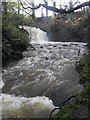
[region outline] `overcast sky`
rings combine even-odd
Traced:
[[[60,8],[60,4],[61,2],[63,8],[63,5],[69,5],[67,4],[71,1],[74,3],[78,0],[47,0],[48,1],[48,5],[52,5],[51,6],[53,5],[53,1],[57,2],[56,3],[56,7],[59,8]],[[44,1],[45,0],[34,0],[35,4],[38,4]],[[41,16],[41,12],[39,11],[42,9],[39,9],[36,13],[37,18],[38,17]],[[79,0],[81,3],[84,2],[89,1],[87,0]],[[43,9],[44,17],[46,14],[46,9]],[[52,15],[52,12],[50,11],[48,12],[49,16]]]
[[[74,4],[77,0],[45,0],[47,1],[48,1],[49,4],[53,4],[51,3],[54,1],[58,4],[56,5],[60,5],[60,3],[63,4],[68,4],[70,2],[68,1],[72,1]],[[44,0],[30,0],[33,1],[36,3],[40,3],[44,1]],[[89,1],[87,0],[78,0],[79,1],[82,3],[83,2]]]
[[[47,1],[48,1],[48,5],[51,6],[53,6],[53,2],[55,1],[56,3],[56,7],[59,8],[60,8],[60,4],[61,4],[63,8],[65,4],[66,5],[69,5],[67,4],[71,1],[73,2],[73,5],[77,0],[46,0]],[[45,17],[46,15],[46,9],[41,7],[42,8],[37,9],[35,13],[36,17],[41,17],[41,11],[43,8],[43,13]],[[38,5],[40,3],[45,3],[42,1],[46,1],[44,0],[27,0],[29,2],[34,2],[35,5]],[[19,0],[0,0],[0,1],[5,2],[5,1],[10,2],[16,2]],[[52,11],[48,11],[48,15],[50,16],[54,13]],[[90,1],[90,0],[79,0],[77,1],[80,1],[82,3],[88,1]],[[23,2],[23,1],[26,2],[26,0],[20,0]],[[28,10],[27,12],[29,12]]]
[[[77,0],[45,0],[47,1],[48,1],[48,5],[51,6],[53,6],[53,1],[57,2],[56,3],[56,7],[59,8],[60,8],[60,2],[63,8],[64,5],[69,5],[67,4],[71,1],[73,2],[73,5]],[[33,1],[35,5],[38,5],[40,3],[45,3],[43,2],[44,0],[28,0],[29,2]],[[35,14],[37,17],[41,17],[41,12],[42,8],[40,8],[36,10]],[[45,17],[46,14],[46,10],[47,9],[43,8],[43,13]],[[50,16],[54,13],[52,11],[48,11],[48,15]],[[77,1],[80,1],[82,3],[90,0],[79,0]],[[26,0],[22,0],[24,1]]]

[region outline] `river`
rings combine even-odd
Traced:
[[[31,43],[34,47],[29,46],[26,51],[23,52],[23,59],[11,67],[5,68],[3,70],[2,79],[3,77],[3,82],[1,82],[3,88],[2,89],[2,93],[0,97],[1,99],[2,97],[2,117],[5,118],[49,118],[51,111],[56,107],[61,106],[63,102],[73,95],[77,95],[83,88],[79,83],[79,78],[80,80],[79,74],[76,69],[75,67],[76,61],[80,60],[82,57],[87,51],[87,44],[85,43],[73,42],[51,42],[49,41],[46,33],[38,28],[33,28],[24,26],[24,30],[25,29],[29,32],[32,37]]]

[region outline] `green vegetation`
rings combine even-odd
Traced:
[[[89,103],[90,105],[89,101],[90,97],[89,93],[90,89],[90,53],[88,54],[86,54],[80,62],[78,66],[76,67],[78,71],[80,74],[80,83],[83,84],[83,88],[84,87],[82,92],[78,94],[77,98],[75,99],[70,103],[66,105],[62,108],[60,112],[56,117],[54,120],[59,120],[64,119],[68,120],[66,119],[71,120],[73,118],[85,117],[85,118],[89,116],[87,115],[85,116],[84,114],[87,114],[88,105]],[[81,111],[82,113],[83,115],[81,115]]]
[[[22,55],[22,51],[24,51],[27,47],[30,40],[29,33],[22,28],[24,27],[20,28],[19,27],[20,24],[22,26],[27,24],[26,23],[28,24],[29,23],[31,19],[29,17],[25,17],[23,14],[19,14],[20,8],[20,4],[17,2],[13,2],[5,3],[4,1],[3,6],[2,21],[2,53],[3,65],[6,65],[4,64],[8,62],[8,61],[21,59],[23,57]]]
[[[67,16],[61,15],[60,14],[57,18],[57,15],[53,21],[52,21],[50,25],[49,25],[51,29],[50,30],[52,31],[50,31],[52,35],[52,40],[54,37],[54,41],[55,41],[59,40],[60,42],[63,41],[71,41],[69,42],[73,41],[77,42],[75,41],[82,42],[89,42],[87,41],[88,39],[88,19],[87,14],[86,16],[83,12],[79,11],[81,12],[78,12],[66,15]]]
[[[82,102],[83,103],[88,104],[88,100],[90,99],[89,93],[90,87],[90,60],[89,62],[90,58],[90,53],[86,55],[85,55],[83,59],[82,59],[77,67],[78,72],[79,70],[80,76],[80,83],[84,85],[84,90],[83,91],[79,96],[78,102]]]
[[[2,56],[3,62],[2,60],[3,65],[10,60],[17,60],[22,58],[22,51],[26,50],[27,47],[30,39],[29,34],[27,31],[22,28],[19,27],[19,25],[23,26],[24,25],[29,25],[31,21],[32,22],[33,22],[31,18],[29,17],[27,17],[22,14],[20,14],[20,3],[18,2],[3,2],[2,5],[3,5],[2,20]],[[90,25],[88,26],[88,20],[86,16],[83,16],[82,12],[80,17],[78,17],[78,11],[75,16],[74,13],[71,15],[64,16],[63,18],[53,20],[49,26],[50,27],[51,27],[52,38],[54,38],[54,40],[65,40],[63,41],[72,40],[83,41],[87,42],[88,36],[88,28],[90,29]],[[89,93],[90,89],[90,53],[84,56],[77,67],[76,67],[78,71],[80,74],[80,84],[83,84],[84,89],[83,90],[77,97],[77,98],[70,103],[64,106],[63,107],[60,111],[60,113],[56,116],[55,120],[66,119],[77,118],[79,114],[79,113],[83,111],[80,111],[80,107],[86,109],[88,106],[90,97]],[[90,50],[90,40],[88,46]],[[58,16],[61,17],[63,16]]]
[[[88,16],[88,20],[87,17],[76,23],[79,23],[77,24],[76,25],[75,20],[78,20],[76,17],[73,23],[73,29],[68,29],[70,30],[75,33],[73,34],[78,37],[83,36],[81,37],[87,39],[86,42],[87,40],[88,44],[89,53],[84,55],[82,59],[81,59],[79,63],[76,67],[76,68],[80,75],[80,82],[79,80],[80,84],[84,85],[83,86],[83,91],[79,93],[75,99],[71,102],[64,106],[63,107],[59,112],[57,116],[54,118],[52,119],[55,120],[71,120],[72,118],[74,119],[75,117],[75,120],[78,118],[88,118],[88,109],[89,109],[88,107],[90,103],[90,94],[89,96],[90,88],[90,35],[88,34],[87,34],[90,29],[90,13]],[[73,19],[75,18],[72,15]],[[71,24],[69,27],[70,28],[71,28]],[[68,27],[68,26],[69,25],[65,26],[66,27]]]

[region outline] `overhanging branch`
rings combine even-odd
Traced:
[[[34,10],[40,8],[41,6],[47,9],[48,10],[58,13],[64,14],[65,13],[66,14],[74,12],[74,11],[86,6],[90,6],[90,0],[89,2],[85,2],[77,6],[67,10],[65,9],[61,9],[55,8],[51,6],[47,6],[46,4],[40,4],[37,6],[33,8],[30,6],[25,7],[21,1],[20,2],[21,4],[24,9],[30,9]]]

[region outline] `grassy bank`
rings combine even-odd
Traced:
[[[88,118],[88,108],[90,96],[89,94],[90,88],[90,53],[86,55],[85,55],[79,63],[76,68],[77,68],[77,69],[80,74],[80,84],[82,84],[84,88],[82,92],[78,94],[78,96],[70,103],[64,106],[56,117],[55,120],[67,119],[70,120],[73,118]]]

